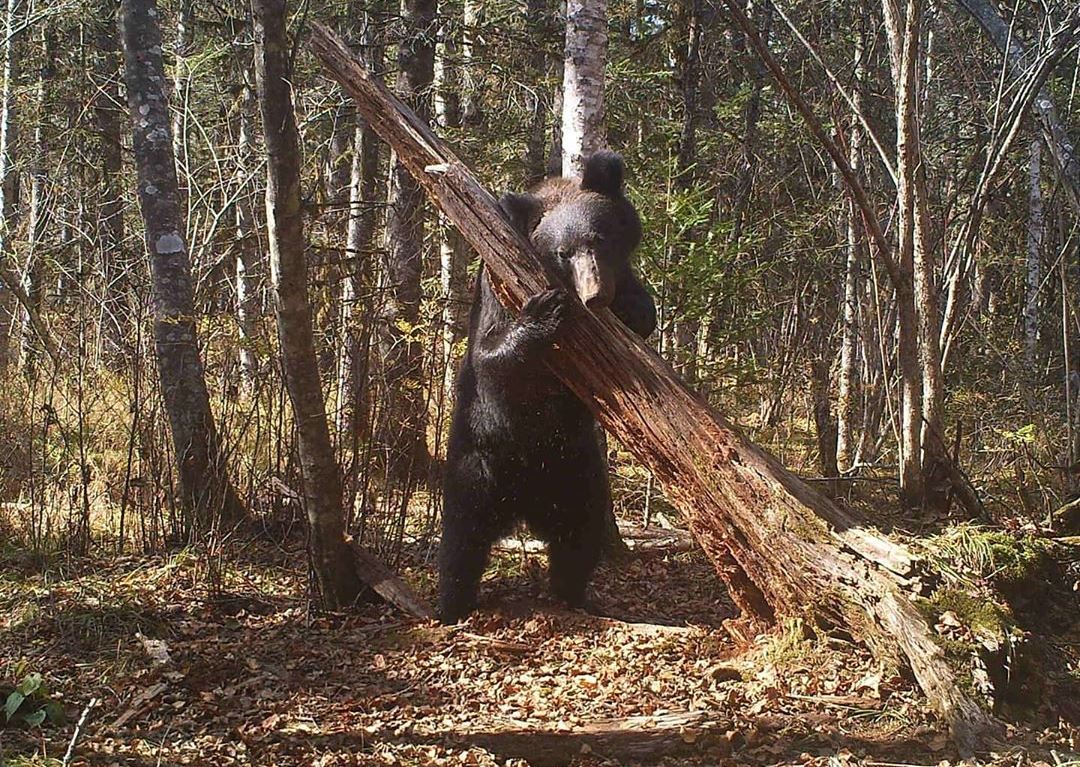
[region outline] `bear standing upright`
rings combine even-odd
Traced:
[[[447,454],[440,554],[439,615],[444,624],[458,621],[474,610],[479,583],[493,542],[508,533],[521,520],[548,545],[550,582],[553,593],[574,607],[583,605],[588,581],[600,557],[605,519],[611,508],[610,490],[595,419],[585,405],[546,368],[543,360],[561,326],[581,304],[591,310],[608,307],[633,331],[646,338],[656,326],[654,301],[631,270],[629,257],[641,240],[641,225],[635,209],[622,193],[624,166],[618,154],[600,151],[586,160],[582,178],[551,178],[526,194],[505,194],[499,203],[505,214],[573,288],[576,298],[559,286],[530,297],[516,318],[498,302],[484,268],[479,273],[470,316],[468,349],[460,370]]]

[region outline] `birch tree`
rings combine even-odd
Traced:
[[[859,275],[864,260],[861,238],[861,224],[857,207],[851,199],[845,198],[842,210],[842,229],[845,239],[845,274],[842,304],[841,344],[837,400],[837,465],[840,470],[851,468],[854,451],[854,428],[856,417],[856,393],[858,371],[860,282]],[[861,172],[863,133],[859,120],[862,104],[863,83],[866,73],[865,51],[866,23],[861,21],[856,35],[852,66],[854,77],[852,114],[848,123],[848,160],[855,174]]]
[[[253,127],[256,100],[251,73],[246,65],[240,72],[241,88],[238,107],[239,115],[235,176],[238,189],[235,204],[236,244],[235,269],[236,317],[239,336],[239,352],[241,375],[246,386],[250,389],[255,383],[259,368],[259,356],[257,352],[258,319],[261,314],[262,300],[259,276],[262,257],[253,204],[251,176],[255,167]]]
[[[41,52],[35,91],[36,111],[29,173],[30,179],[30,195],[26,254],[22,277],[24,292],[30,303],[23,307],[20,336],[23,364],[31,369],[36,358],[35,337],[32,322],[33,315],[40,315],[44,293],[45,249],[45,232],[51,210],[48,163],[51,113],[49,88],[55,69],[55,46],[52,30],[46,22],[40,28],[39,46]]]
[[[369,372],[371,333],[371,317],[361,317],[360,310],[364,296],[372,294],[375,262],[374,246],[380,218],[376,201],[385,197],[385,186],[381,172],[381,145],[370,126],[357,114],[353,128],[353,150],[350,171],[348,216],[346,236],[347,276],[341,283],[340,302],[342,342],[338,362],[339,414],[337,428],[345,443],[355,451],[361,440],[369,437]],[[367,62],[373,72],[380,76],[383,72],[384,44],[376,19],[383,6],[381,2],[356,3],[354,16],[360,19],[361,39]]]
[[[150,265],[155,356],[179,482],[181,505],[203,531],[220,519],[235,520],[244,512],[228,480],[223,454],[212,416],[196,329],[191,263],[185,237],[166,96],[157,0],[122,0],[121,18],[125,81],[133,133],[133,151],[138,174],[138,195]]]
[[[470,252],[457,230],[439,215],[440,285],[442,291],[443,305],[441,313],[444,369],[444,390],[452,390],[456,369],[453,357],[453,350],[456,343],[463,338],[467,330],[467,319],[471,298],[469,293],[467,269]],[[455,130],[461,128],[463,117],[462,103],[467,102],[475,105],[476,101],[465,95],[465,82],[474,83],[474,78],[463,78],[464,59],[459,57],[463,46],[459,45],[457,30],[462,27],[444,10],[435,60],[435,75],[434,90],[436,123],[441,130]]]
[[[6,373],[11,363],[11,343],[10,332],[15,320],[16,303],[12,283],[14,274],[9,266],[13,252],[13,234],[16,222],[16,210],[18,195],[18,175],[13,170],[12,154],[15,132],[15,108],[14,91],[17,74],[14,46],[19,0],[7,0],[5,12],[4,35],[2,43],[2,82],[0,86],[0,278],[0,365],[0,374]]]
[[[1041,141],[1037,138],[1030,143],[1029,180],[1029,209],[1025,279],[1025,292],[1023,313],[1025,369],[1028,375],[1034,378],[1039,330],[1039,296],[1042,279],[1041,265],[1043,236],[1043,204],[1041,188],[1041,158],[1042,148]]]
[[[187,60],[190,55],[194,39],[194,0],[180,0],[175,19],[175,35],[173,47],[174,59],[172,90],[173,109],[172,116],[172,131],[174,146],[174,154],[178,170],[181,177],[188,172],[187,161],[187,145],[186,134],[188,122],[188,65]]]
[[[480,125],[484,115],[483,95],[476,69],[478,65],[476,61],[479,45],[479,33],[484,17],[484,0],[463,0],[463,16],[460,75],[462,84],[461,117],[465,125]]]
[[[606,146],[606,137],[604,103],[604,79],[607,44],[607,0],[567,0],[562,105],[562,175],[576,175],[581,172],[583,159]]]

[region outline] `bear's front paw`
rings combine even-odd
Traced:
[[[553,338],[561,326],[565,318],[569,316],[573,303],[567,291],[561,288],[552,288],[531,296],[521,310],[520,321],[535,334],[537,338],[548,339]]]

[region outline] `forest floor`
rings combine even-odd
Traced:
[[[960,762],[950,742],[909,680],[884,671],[859,647],[836,639],[818,638],[791,622],[746,647],[737,645],[722,623],[734,613],[714,572],[700,552],[639,552],[617,565],[603,565],[595,580],[593,614],[565,610],[546,599],[542,554],[503,551],[487,574],[480,611],[461,627],[446,628],[373,604],[341,616],[310,612],[302,549],[235,543],[217,558],[191,552],[96,561],[42,562],[8,549],[0,562],[0,689],[35,671],[46,681],[38,697],[63,704],[66,722],[0,729],[0,765],[24,765],[587,765],[643,763],[677,765],[950,765]],[[1052,726],[1009,724],[1005,745],[969,764],[1078,766],[1076,728],[1051,716]],[[431,565],[415,550],[407,553],[405,572],[426,596],[431,596]]]

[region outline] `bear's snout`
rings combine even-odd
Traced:
[[[574,256],[572,260],[573,284],[580,300],[590,311],[606,307],[612,302],[614,295],[613,279],[609,269],[604,268],[594,252],[585,252]]]

